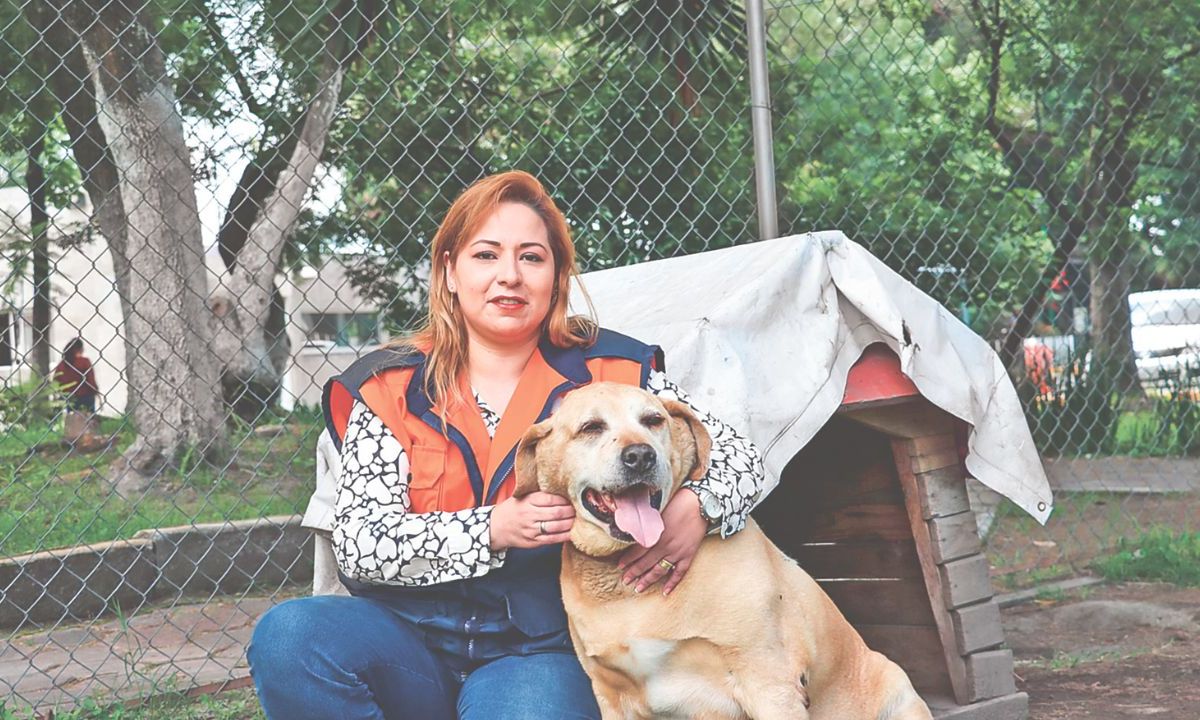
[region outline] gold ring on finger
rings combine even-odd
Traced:
[[[667,572],[672,572],[676,567],[674,563],[664,557],[656,564],[660,567]]]

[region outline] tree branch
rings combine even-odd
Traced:
[[[267,119],[262,106],[255,97],[249,82],[242,70],[236,54],[232,50],[222,32],[215,13],[206,1],[202,0],[199,4],[205,27],[217,49],[217,53],[227,71],[232,76],[244,102],[248,110],[256,117],[265,123]]]
[[[327,18],[334,26],[326,31],[314,91],[297,129],[288,136],[290,151],[277,168],[271,159],[258,168],[256,160],[248,167],[238,188],[245,193],[232,199],[227,220],[249,228],[237,252],[228,285],[217,292],[213,302],[227,309],[216,317],[216,337],[220,352],[228,359],[227,374],[242,382],[269,385],[277,378],[272,365],[266,329],[275,288],[274,278],[287,242],[303,208],[304,199],[311,189],[341,98],[342,85],[350,64],[366,50],[384,7],[379,1],[361,2],[342,0]],[[225,258],[227,267],[233,258]]]

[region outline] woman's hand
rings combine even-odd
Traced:
[[[641,593],[667,575],[663,590],[664,596],[669,594],[686,574],[699,547],[709,528],[700,511],[699,497],[691,489],[683,488],[674,495],[662,512],[664,530],[658,542],[649,549],[636,545],[625,551],[618,565],[624,570],[623,581],[626,585],[636,581],[635,591]],[[665,560],[675,567],[669,570],[660,563]]]
[[[491,516],[490,537],[490,547],[494,552],[512,547],[529,548],[566,542],[569,538],[575,515],[574,510],[568,499],[557,495],[537,491],[521,498],[511,497],[494,506]]]

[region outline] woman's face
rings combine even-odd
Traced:
[[[470,335],[477,340],[496,346],[515,346],[537,338],[549,309],[556,280],[556,270],[547,228],[537,213],[523,203],[501,203],[489,219],[470,237],[453,258],[447,257],[447,281],[458,302]]]

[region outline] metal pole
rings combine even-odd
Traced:
[[[762,0],[746,0],[751,100],[751,111],[760,240],[779,237],[776,199],[769,82],[767,70],[765,18]]]

